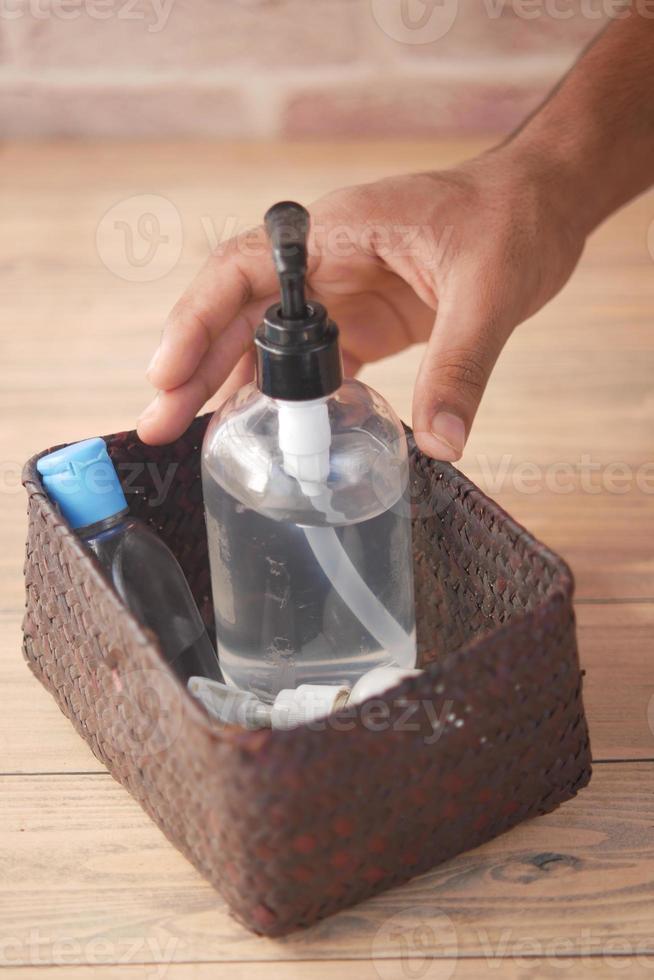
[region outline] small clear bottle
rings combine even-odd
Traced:
[[[287,201],[269,210],[266,220],[281,288],[281,303],[270,307],[256,335],[257,380],[234,395],[211,419],[203,444],[202,469],[218,650],[225,681],[271,704],[280,691],[304,684],[345,685],[350,689],[362,674],[379,666],[414,667],[416,658],[411,529],[404,493],[408,479],[407,443],[401,422],[381,396],[356,380],[343,381],[337,328],[319,303],[304,300],[308,214],[301,206]]]
[[[37,467],[46,491],[84,543],[94,555],[120,597],[138,620],[157,635],[165,658],[181,681],[185,684],[191,676],[199,675],[221,682],[222,676],[217,657],[188,584],[178,561],[164,542],[143,522],[129,515],[127,504],[117,473],[102,439],[94,438],[65,447],[38,459]]]

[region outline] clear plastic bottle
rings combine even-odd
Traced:
[[[226,681],[271,703],[280,691],[304,684],[353,685],[364,672],[380,666],[414,667],[416,655],[410,518],[403,496],[408,478],[407,442],[401,423],[382,397],[358,381],[342,379],[337,329],[319,304],[304,300],[308,214],[298,205],[284,203],[270,210],[266,219],[281,285],[282,303],[270,308],[257,335],[257,382],[244,387],[215,414],[206,432],[202,455],[203,490],[208,533],[217,640],[221,667]]]
[[[71,445],[42,457],[36,465],[48,494],[85,544],[93,553],[121,598],[138,620],[157,635],[165,658],[182,682],[186,683],[191,676],[199,675],[221,682],[222,676],[217,657],[182,569],[167,545],[143,522],[130,516],[118,476],[102,439],[96,438]]]

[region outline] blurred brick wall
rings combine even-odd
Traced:
[[[124,137],[195,136],[238,137],[422,136],[506,131],[530,111],[619,4],[610,0],[0,0],[0,127],[4,136],[115,136]]]

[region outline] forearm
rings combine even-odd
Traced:
[[[626,8],[628,16],[612,22],[590,46],[545,102],[505,144],[504,148],[521,157],[548,183],[578,231],[586,235],[611,213],[654,183],[654,8],[649,8],[647,17],[639,12],[642,5],[637,3]]]

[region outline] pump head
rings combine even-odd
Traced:
[[[305,281],[307,266],[307,239],[309,228],[310,217],[305,208],[294,202],[279,202],[269,209],[264,218],[265,227],[272,246],[273,259],[280,283],[281,293],[281,314],[285,320],[300,320],[306,316]]]
[[[273,260],[280,284],[281,300],[269,308],[255,335],[257,362],[257,379],[260,390],[273,398],[291,401],[306,401],[327,397],[342,385],[342,369],[337,326],[330,320],[324,306],[314,301],[306,301],[307,241],[310,223],[309,213],[298,203],[286,201],[272,206],[265,216],[264,223],[271,243]]]

